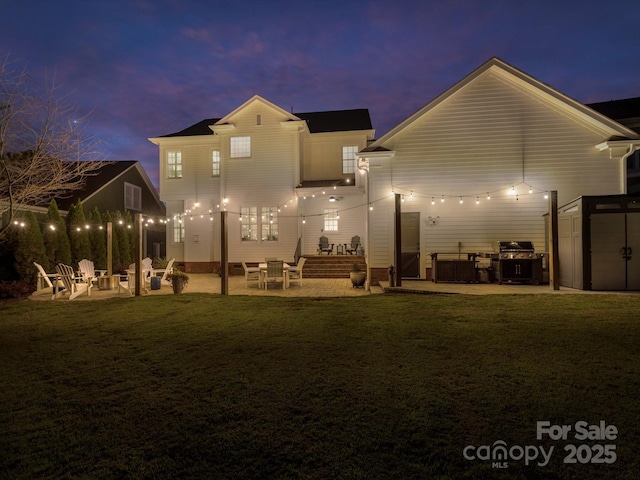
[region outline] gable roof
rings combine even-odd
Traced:
[[[260,102],[287,117],[289,121],[305,121],[310,133],[319,133],[364,130],[369,130],[373,129],[368,109],[356,109],[298,113],[290,113],[256,94],[247,101],[222,118],[213,118],[205,119],[178,132],[163,135],[156,138],[180,137],[206,135],[213,135],[212,125],[224,125],[230,122],[233,117],[248,106],[256,102]]]
[[[136,169],[150,191],[159,205],[163,205],[159,198],[158,193],[141,165],[138,161],[131,160],[129,161],[114,161],[109,163],[99,170],[96,175],[91,175],[86,177],[84,189],[71,192],[67,195],[56,199],[58,209],[67,211],[72,204],[76,202],[79,197],[82,202],[85,202],[93,196],[105,188],[123,174],[132,169]]]
[[[366,152],[378,149],[428,113],[440,104],[489,71],[522,88],[536,96],[549,105],[561,110],[570,112],[573,116],[593,125],[597,125],[601,129],[608,130],[610,135],[631,138],[639,138],[637,133],[606,116],[565,95],[546,84],[538,80],[498,58],[493,57],[450,88],[435,98],[363,150]]]

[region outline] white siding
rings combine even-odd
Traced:
[[[302,227],[303,242],[302,255],[316,255],[318,248],[319,238],[324,235],[329,239],[329,243],[337,244],[341,243],[349,245],[353,236],[359,236],[366,253],[366,238],[365,221],[368,209],[365,196],[362,192],[346,195],[338,202],[329,202],[328,198],[332,192],[328,189],[326,195],[315,198],[300,199],[301,204],[300,212],[304,217],[305,223]],[[324,217],[323,213],[325,208],[334,208],[338,210],[340,217],[338,224],[338,231],[324,232]]]
[[[381,199],[389,195],[392,187],[406,198],[402,210],[421,212],[421,273],[430,263],[429,252],[457,252],[459,242],[463,252],[485,252],[493,250],[493,243],[498,240],[532,240],[538,251],[545,251],[544,215],[549,207],[543,192],[557,190],[559,205],[579,196],[624,193],[619,161],[609,159],[609,153],[596,150],[595,145],[606,139],[605,134],[566,113],[548,105],[541,99],[488,71],[436,106],[384,145],[397,153],[383,167],[371,170],[371,199]],[[392,260],[393,250],[386,247],[393,242],[393,221],[384,210],[375,208],[372,223],[372,267],[387,267]],[[508,192],[514,184],[519,192],[518,200]],[[381,202],[393,210],[393,202],[390,198]],[[528,195],[528,186],[533,187],[534,194]],[[436,219],[435,224],[428,221],[430,216]],[[486,201],[488,191],[492,200]],[[444,194],[445,203],[439,202]],[[437,204],[430,205],[433,197]],[[462,195],[464,204],[458,203]]]

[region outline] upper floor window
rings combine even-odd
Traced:
[[[124,205],[126,209],[136,211],[142,211],[141,198],[141,187],[125,182],[124,185]]]
[[[261,237],[262,241],[278,241],[278,207],[262,207],[261,218]]]
[[[324,231],[338,231],[338,221],[339,217],[337,209],[324,209]]]
[[[182,160],[180,151],[168,151],[167,154],[167,178],[182,178]]]
[[[220,176],[220,151],[218,150],[213,150],[212,153],[212,176]]]
[[[236,137],[230,137],[230,158],[247,158],[251,156],[251,137],[247,136],[240,136]]]
[[[343,174],[355,173],[355,165],[356,167],[355,155],[358,151],[358,146],[342,146]]]

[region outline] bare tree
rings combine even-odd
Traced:
[[[47,205],[51,198],[62,196],[69,192],[83,188],[87,177],[95,174],[109,162],[95,160],[97,141],[86,137],[82,129],[82,119],[77,118],[78,108],[67,105],[65,95],[59,95],[55,83],[39,88],[35,87],[24,69],[13,69],[8,56],[0,61],[0,216],[9,220],[0,226],[0,238],[4,235],[18,211],[36,205]]]

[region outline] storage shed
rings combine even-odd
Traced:
[[[616,195],[606,196],[582,196],[559,208],[558,215],[558,222],[560,277],[561,286],[586,290],[613,291],[640,290],[640,196]]]

